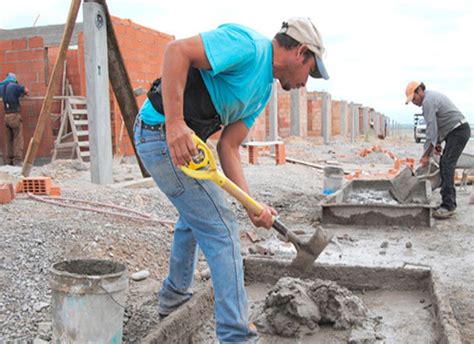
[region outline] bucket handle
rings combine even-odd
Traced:
[[[103,285],[99,285],[102,290],[106,292],[105,293],[109,295],[112,300],[119,306],[125,310],[127,308],[124,306],[116,300],[110,292],[106,289],[105,288]]]

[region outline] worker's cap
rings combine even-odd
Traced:
[[[415,91],[421,84],[421,82],[419,81],[412,81],[408,83],[405,93],[406,93],[406,104],[409,104],[413,99]]]
[[[283,23],[279,33],[284,33],[291,37],[300,43],[307,46],[309,50],[315,54],[316,66],[316,70],[309,74],[314,78],[322,78],[326,80],[330,79],[322,60],[325,49],[323,44],[321,35],[309,18],[305,17],[294,17]]]
[[[13,82],[17,82],[17,80],[16,75],[12,72],[8,72],[10,73],[7,73],[6,81]]]

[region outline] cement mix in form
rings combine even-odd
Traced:
[[[439,285],[429,269],[363,267],[315,264],[311,270],[305,273],[297,272],[289,268],[289,261],[280,261],[264,258],[246,258],[245,263],[245,273],[248,293],[251,304],[256,310],[261,304],[271,288],[275,287],[279,278],[286,276],[293,279],[315,280],[319,278],[333,281],[350,290],[341,294],[351,298],[355,295],[365,304],[367,316],[362,320],[363,325],[356,332],[349,329],[336,329],[331,325],[319,325],[320,329],[309,335],[302,335],[305,331],[297,332],[291,339],[280,335],[260,333],[259,343],[265,344],[276,343],[313,343],[318,342],[347,343],[352,337],[352,343],[406,343],[410,342],[423,343],[435,342],[455,344],[461,343],[458,329],[453,318],[450,305],[443,302]],[[170,343],[209,343],[216,342],[213,316],[212,293],[205,291],[194,295],[192,300],[181,309],[172,314],[156,329],[149,334],[143,343],[161,343],[165,340]],[[343,290],[333,285],[332,290]],[[332,283],[325,281],[321,285],[327,285]],[[285,335],[291,334],[287,327]],[[187,328],[182,330],[185,323]]]

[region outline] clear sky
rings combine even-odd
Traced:
[[[249,26],[271,38],[280,27],[282,22],[292,16],[310,16],[322,34],[327,51],[325,61],[331,80],[311,80],[307,85],[308,90],[324,90],[330,93],[334,99],[342,99],[370,106],[401,123],[413,123],[413,113],[420,111],[416,106],[404,104],[404,92],[406,84],[411,80],[422,80],[429,89],[434,89],[446,94],[474,124],[474,47],[472,35],[474,31],[474,0],[331,0],[321,1],[299,0],[284,1],[280,0],[233,0],[165,0],[107,0],[112,15],[130,19],[139,24],[182,38],[215,28],[221,23],[234,22]],[[9,29],[32,26],[37,18],[36,26],[65,23],[70,3],[66,0],[22,0],[18,2],[5,1],[0,12],[0,28]],[[82,10],[77,20],[82,22]]]

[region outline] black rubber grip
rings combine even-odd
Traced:
[[[275,229],[282,235],[286,237],[287,237],[288,231],[287,227],[281,222],[277,219],[275,219],[272,226]]]

